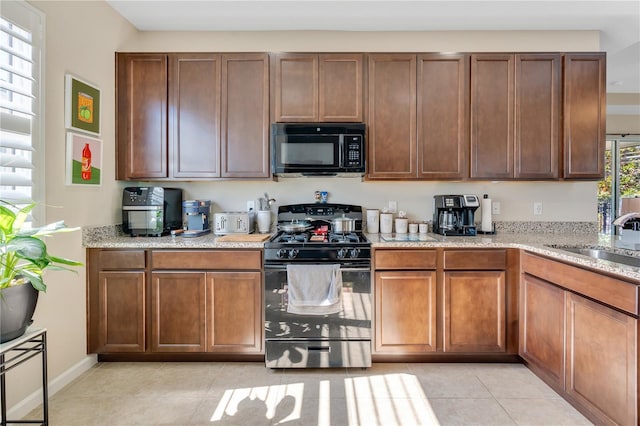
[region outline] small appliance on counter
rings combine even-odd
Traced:
[[[434,195],[434,202],[433,232],[443,235],[454,236],[474,236],[477,234],[474,220],[475,212],[480,205],[480,201],[476,195]]]
[[[211,232],[209,221],[211,206],[211,201],[207,200],[186,200],[182,202],[184,217],[184,230],[182,235],[185,237],[194,237],[207,234]]]
[[[167,235],[173,230],[182,229],[182,190],[177,188],[147,187],[127,187],[123,189],[122,208],[122,217],[123,231],[132,236],[158,236]]]
[[[255,215],[253,211],[248,212],[223,212],[214,214],[214,235],[239,234],[248,234],[253,232],[255,223]]]

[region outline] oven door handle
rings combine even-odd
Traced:
[[[341,264],[341,271],[352,272],[371,272],[371,268],[369,267],[356,267],[342,266]],[[286,265],[264,265],[264,270],[267,271],[286,271]]]

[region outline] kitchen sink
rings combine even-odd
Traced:
[[[607,250],[599,249],[576,247],[557,247],[557,249],[594,258],[635,267],[640,267],[640,257],[635,257],[616,253]]]

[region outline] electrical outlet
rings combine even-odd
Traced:
[[[534,215],[542,215],[543,213],[543,203],[541,202],[534,202],[533,205],[533,211]]]
[[[492,204],[492,214],[499,215],[501,212],[501,203],[498,201],[493,201]]]
[[[253,200],[248,200],[246,203],[247,211],[255,211],[255,201]]]
[[[396,213],[397,211],[397,201],[389,201],[388,204],[388,208],[390,213]]]

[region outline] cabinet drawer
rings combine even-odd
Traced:
[[[261,250],[255,250],[244,251],[240,250],[218,250],[210,251],[188,250],[154,250],[152,253],[152,266],[153,270],[164,269],[197,270],[257,270],[261,269],[262,261]]]
[[[506,250],[446,250],[444,253],[444,269],[451,270],[502,270],[506,269]]]
[[[101,270],[124,269],[145,269],[145,250],[105,250],[99,252],[98,265]]]
[[[633,315],[638,315],[640,311],[638,304],[638,285],[628,282],[587,270],[527,253],[522,254],[522,272],[541,278],[556,285],[586,296],[619,309],[623,310]]]
[[[375,269],[419,269],[424,270],[436,268],[436,250],[376,250],[374,259],[375,265]]]

